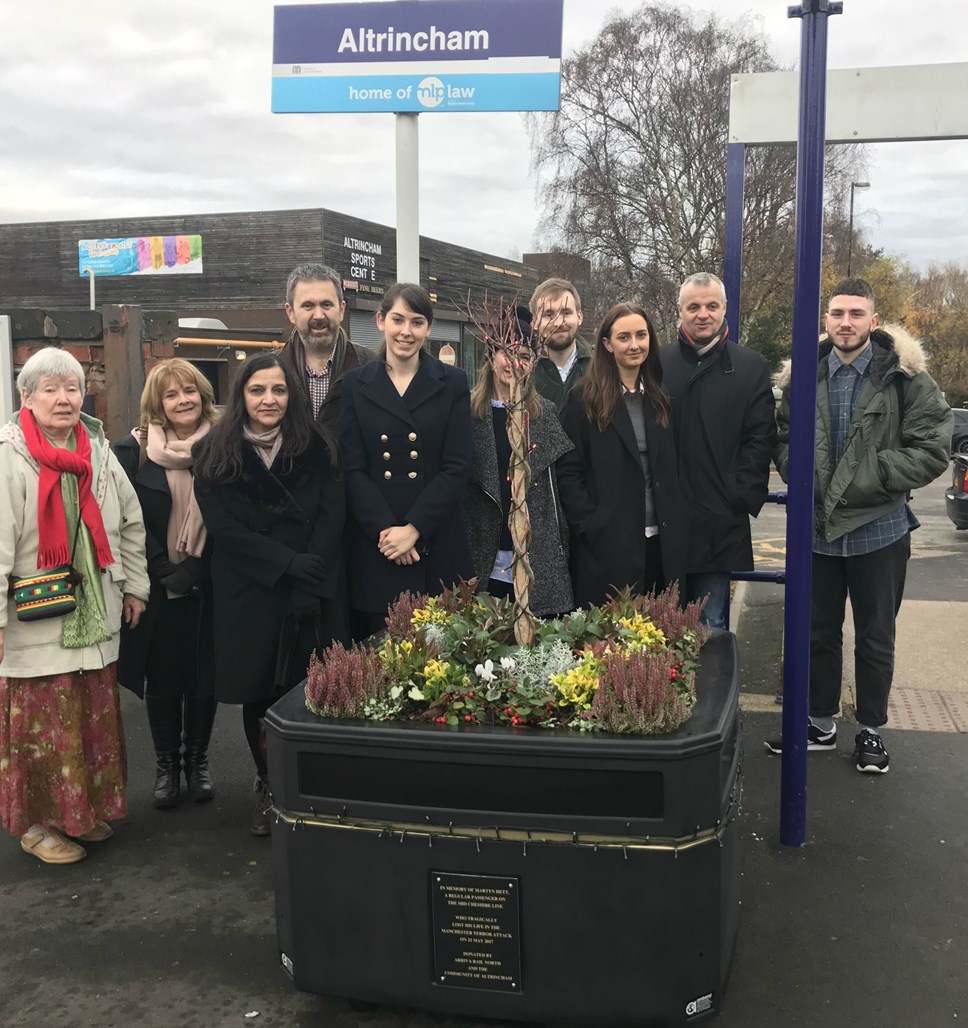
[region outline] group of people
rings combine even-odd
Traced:
[[[771,459],[786,474],[788,396],[777,419],[767,361],[730,340],[723,283],[711,273],[692,274],[679,289],[679,339],[661,349],[648,312],[636,302],[613,305],[586,346],[580,295],[566,279],[543,281],[517,318],[515,346],[489,348],[471,391],[465,373],[426,352],[435,316],[429,293],[413,284],[387,288],[375,320],[384,340],[379,354],[351,342],[345,330],[341,276],[326,265],[306,263],[289,274],[285,309],[294,331],[284,349],[253,354],[240,366],[221,414],[206,376],[186,360],[162,360],[147,375],[138,425],[111,450],[97,421],[82,413],[84,370],[65,350],[45,348],[26,361],[17,381],[22,407],[14,422],[0,428],[0,572],[14,580],[63,564],[76,568],[76,609],[64,616],[30,620],[9,600],[0,622],[0,818],[25,851],[48,863],[74,863],[124,815],[126,767],[117,685],[143,696],[156,756],[155,807],[172,808],[185,790],[198,803],[214,796],[207,754],[218,703],[239,703],[256,773],[251,833],[268,835],[270,807],[262,719],[271,702],[303,679],[312,650],[380,631],[388,608],[403,591],[432,594],[471,577],[496,597],[512,594],[508,417],[516,362],[541,354],[520,398],[530,423],[532,611],[546,617],[602,601],[625,586],[644,593],[678,583],[683,600],[702,599],[707,624],[726,628],[730,572],[753,568],[750,522],[767,498]],[[951,417],[914,344],[878,330],[873,295],[862,280],[847,280],[834,292],[821,351],[818,432],[816,576],[810,747],[835,746],[844,602],[849,593],[858,623],[858,768],[888,769],[878,729],[885,722],[893,637],[913,519],[905,495],[943,469]]]

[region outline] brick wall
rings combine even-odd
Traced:
[[[99,310],[48,310],[37,308],[0,309],[0,314],[11,317],[13,348],[12,358],[15,375],[34,352],[47,346],[57,346],[72,354],[80,363],[85,373],[88,396],[93,399],[93,414],[103,422],[109,439],[114,440],[134,426],[140,404],[140,395],[146,373],[159,359],[174,356],[174,340],[177,335],[177,318],[168,312],[145,312],[135,306],[106,306]]]

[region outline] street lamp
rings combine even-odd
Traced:
[[[850,188],[850,206],[849,221],[848,244],[847,277],[851,276],[853,234],[854,202],[855,190],[860,189],[864,190],[870,188],[870,183],[866,181],[862,182],[852,182]]]

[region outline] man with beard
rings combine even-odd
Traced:
[[[686,587],[688,600],[706,599],[702,617],[710,627],[727,628],[730,572],[753,570],[750,516],[757,516],[768,495],[770,466],[776,434],[773,396],[767,362],[759,353],[732,343],[726,319],[725,289],[720,279],[709,273],[697,273],[687,277],[680,288],[678,304],[680,323],[677,342],[661,348],[664,385],[670,393],[680,481],[689,509],[692,533]]]
[[[553,403],[560,412],[570,391],[584,375],[591,358],[591,352],[577,337],[583,318],[580,297],[574,285],[566,279],[550,278],[538,285],[531,298],[529,306],[533,319],[533,327],[539,338],[548,347],[548,356],[539,361],[534,374],[535,385],[539,394]]]
[[[911,490],[931,483],[947,466],[954,417],[929,373],[921,344],[901,328],[879,329],[873,290],[865,280],[850,277],[834,287],[825,320],[826,336],[821,338],[818,375],[808,751],[835,751],[837,731],[833,718],[839,709],[842,679],[844,602],[850,597],[855,633],[856,733],[853,759],[858,772],[886,773],[889,769],[889,757],[878,729],[887,721],[887,704],[893,676],[896,618],[902,599],[912,531],[920,526],[906,501]],[[788,479],[790,411],[790,361],[777,378],[782,389],[776,462],[782,478]],[[781,739],[766,742],[769,752],[782,752]]]
[[[343,376],[349,370],[376,358],[376,354],[368,348],[351,343],[342,325],[346,307],[343,295],[341,278],[333,268],[319,263],[305,263],[293,269],[287,279],[285,312],[294,328],[289,341],[281,352],[280,359],[289,364],[304,387],[315,419],[333,441],[338,437],[339,405]]]

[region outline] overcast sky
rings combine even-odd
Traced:
[[[325,206],[392,226],[395,220],[393,115],[270,114],[272,3],[267,0],[170,0],[150,5],[129,0],[42,0],[34,4],[5,2],[0,17],[4,59],[0,67],[0,222],[155,215]],[[421,179],[420,224],[422,234],[505,256],[534,249],[537,216],[527,137],[520,114],[429,113],[420,118]],[[857,214],[872,243],[924,265],[933,260],[968,261],[968,140],[959,142],[879,145],[871,148],[870,191],[857,193]],[[968,4],[961,0],[844,0],[845,14],[830,19],[830,68],[968,61]],[[769,37],[779,61],[792,66],[799,55],[800,21],[787,19],[787,0],[690,0],[680,6],[716,10],[723,18],[749,18]],[[602,5],[598,0],[565,0],[564,38],[566,55],[595,37],[610,10],[634,10],[634,0]]]

